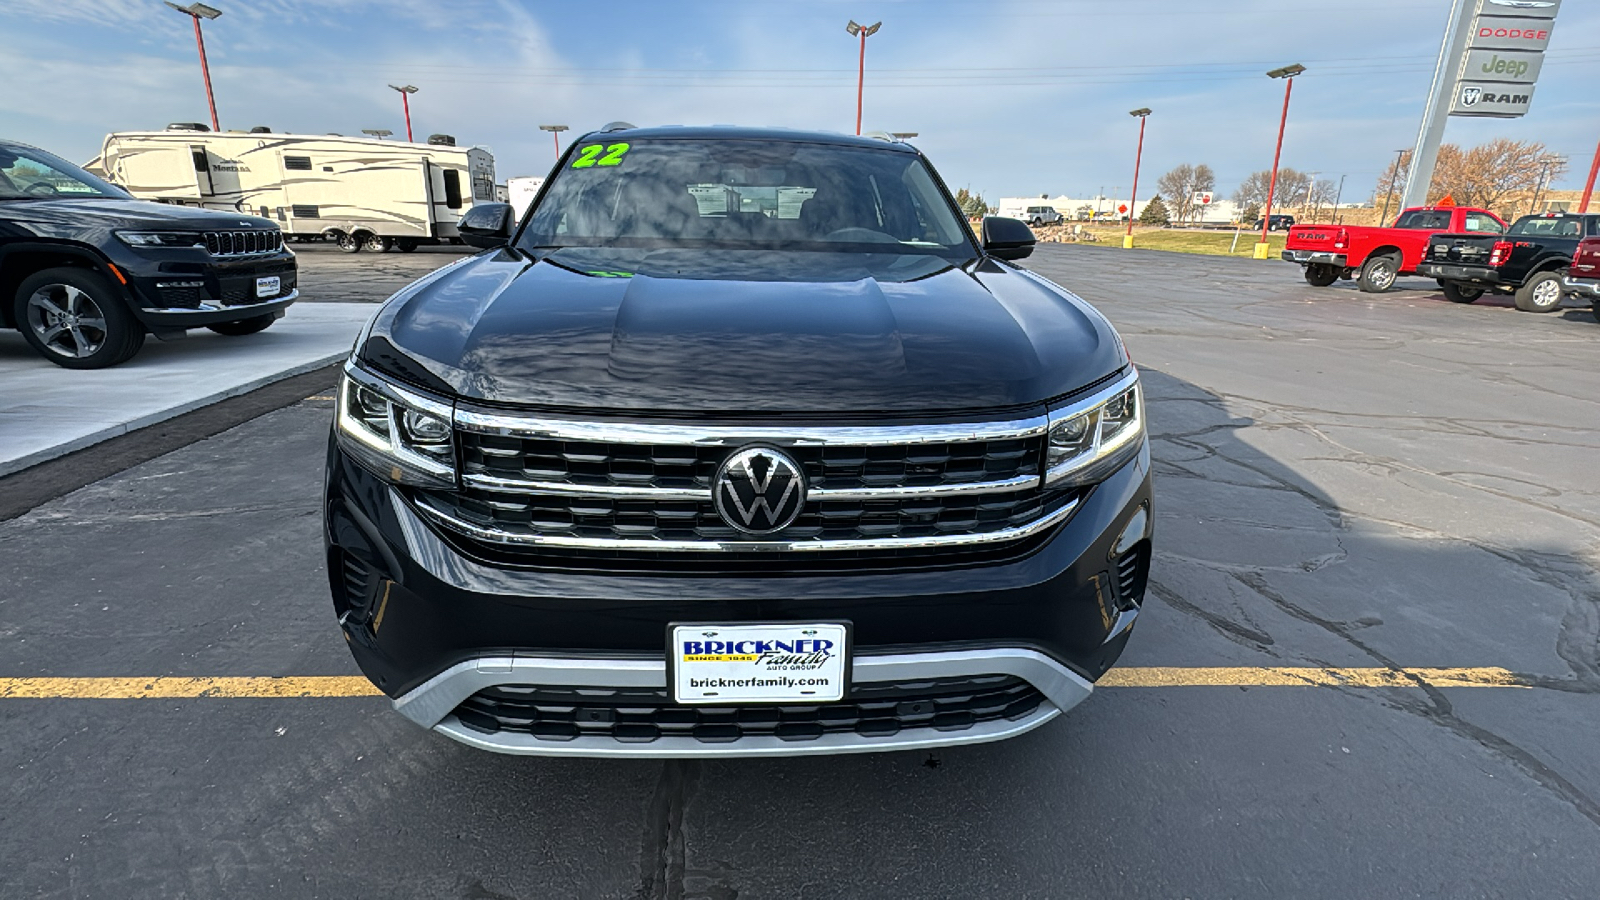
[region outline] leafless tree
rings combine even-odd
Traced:
[[[1513,212],[1513,195],[1529,192],[1542,184],[1549,184],[1566,172],[1567,160],[1548,152],[1544,143],[1517,141],[1501,138],[1465,150],[1454,144],[1441,144],[1426,202],[1433,205],[1448,196],[1457,204],[1491,209],[1508,216]],[[1408,179],[1411,155],[1409,151],[1389,163],[1376,185],[1375,202],[1381,205],[1392,181],[1395,187],[1391,199],[1397,200]]]
[[[1277,210],[1296,208],[1302,203],[1311,185],[1311,177],[1292,168],[1284,167],[1279,169],[1276,185],[1273,191],[1273,207]],[[1262,170],[1247,176],[1231,198],[1241,209],[1252,205],[1264,208],[1271,180],[1271,170]]]
[[[1166,200],[1168,211],[1175,222],[1190,221],[1200,211],[1193,199],[1194,193],[1215,190],[1215,175],[1207,164],[1192,165],[1185,163],[1175,167],[1163,175],[1157,182],[1157,190]]]

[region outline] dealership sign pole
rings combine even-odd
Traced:
[[[1561,0],[1454,0],[1449,24],[1443,40],[1428,101],[1414,149],[1401,209],[1425,205],[1446,123],[1447,116],[1514,118],[1526,115]]]

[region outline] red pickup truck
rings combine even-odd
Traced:
[[[1563,287],[1571,294],[1589,300],[1596,319],[1600,322],[1600,237],[1590,237],[1580,242],[1574,254],[1572,263],[1563,279]]]
[[[1342,278],[1356,278],[1358,287],[1365,292],[1386,292],[1400,274],[1414,274],[1434,234],[1468,232],[1503,233],[1508,225],[1493,213],[1483,209],[1451,206],[1415,208],[1402,211],[1392,227],[1317,225],[1297,225],[1290,229],[1282,259],[1303,265],[1305,280],[1313,286],[1327,286]]]

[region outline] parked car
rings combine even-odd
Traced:
[[[411,720],[473,746],[506,753],[621,756],[763,756],[897,750],[994,740],[1026,732],[1080,702],[1121,653],[1143,602],[1151,549],[1151,469],[1139,376],[1108,320],[1068,291],[1014,264],[1035,247],[1029,227],[1016,219],[986,218],[975,236],[931,166],[913,145],[870,138],[763,129],[618,127],[575,140],[519,226],[507,206],[476,205],[460,223],[464,239],[486,251],[403,289],[378,312],[344,367],[326,470],[325,536],[334,612],[360,668]]]
[[[1564,288],[1573,295],[1590,301],[1595,318],[1600,322],[1600,237],[1589,237],[1580,242],[1574,253],[1573,261],[1563,281]]]
[[[56,156],[22,143],[0,142],[0,325],[17,329],[43,357],[65,368],[88,369],[115,365],[135,356],[149,333],[161,338],[203,327],[224,335],[249,335],[269,327],[297,299],[295,258],[273,222],[261,218],[143,201]]]
[[[1061,224],[1065,218],[1053,207],[1046,205],[1033,205],[1025,209],[1022,219],[1034,227],[1045,225],[1054,225]]]
[[[1292,215],[1282,214],[1275,214],[1270,217],[1270,223],[1267,227],[1267,231],[1289,231],[1295,224],[1295,219]],[[1267,220],[1258,217],[1252,225],[1252,229],[1259,230]]]
[[[1471,303],[1488,291],[1513,295],[1518,309],[1531,312],[1551,312],[1558,308],[1567,290],[1563,283],[1580,242],[1585,238],[1600,236],[1600,214],[1547,213],[1520,217],[1504,235],[1462,234],[1437,234],[1430,241],[1426,260],[1418,266],[1418,273],[1438,279],[1446,297],[1454,302]]]
[[[1465,207],[1421,207],[1404,210],[1389,227],[1317,225],[1297,225],[1290,229],[1282,259],[1303,265],[1305,280],[1314,286],[1327,286],[1342,278],[1355,277],[1361,291],[1380,292],[1390,289],[1399,275],[1414,274],[1434,234],[1449,232],[1500,234],[1506,230],[1505,222],[1489,210]]]

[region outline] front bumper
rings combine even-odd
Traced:
[[[125,275],[135,317],[152,330],[186,329],[231,322],[268,314],[279,315],[298,299],[297,259],[292,252],[286,250],[232,258],[211,256],[202,249],[190,248],[138,251],[115,247],[111,259]],[[260,297],[256,290],[258,278],[277,277],[279,286],[275,294]]]
[[[1300,250],[1286,250],[1281,253],[1284,260],[1304,265],[1313,264],[1321,264],[1344,268],[1348,266],[1346,254],[1339,254],[1328,252]]]
[[[1445,281],[1495,286],[1503,283],[1495,270],[1482,266],[1467,266],[1423,261],[1417,268],[1417,274]]]
[[[400,490],[381,481],[330,443],[326,506],[329,574],[337,612],[357,663],[408,718],[467,744],[508,753],[599,756],[673,756],[795,755],[908,749],[997,740],[1034,728],[1087,698],[1097,678],[1120,656],[1138,614],[1149,557],[1148,531],[1132,553],[1143,554],[1136,596],[1124,596],[1112,547],[1140,507],[1150,504],[1149,448],[1085,496],[1075,513],[1034,549],[1016,558],[958,567],[864,568],[859,571],[798,561],[788,571],[650,572],[555,568],[487,561],[425,521]],[[666,690],[665,636],[669,622],[840,621],[853,623],[852,683],[861,686],[980,676],[1010,676],[1026,682],[1041,700],[1013,716],[985,719],[963,728],[905,727],[888,734],[831,733],[799,742],[761,733],[710,744],[691,734],[667,734],[639,744],[588,731],[555,739],[523,732],[470,728],[456,713],[461,704],[487,688],[529,686],[576,688],[600,694],[612,689]],[[358,597],[350,593],[350,561],[371,572]]]
[[[1562,277],[1563,290],[1577,296],[1593,300],[1600,299],[1600,279],[1579,279],[1568,276]]]

